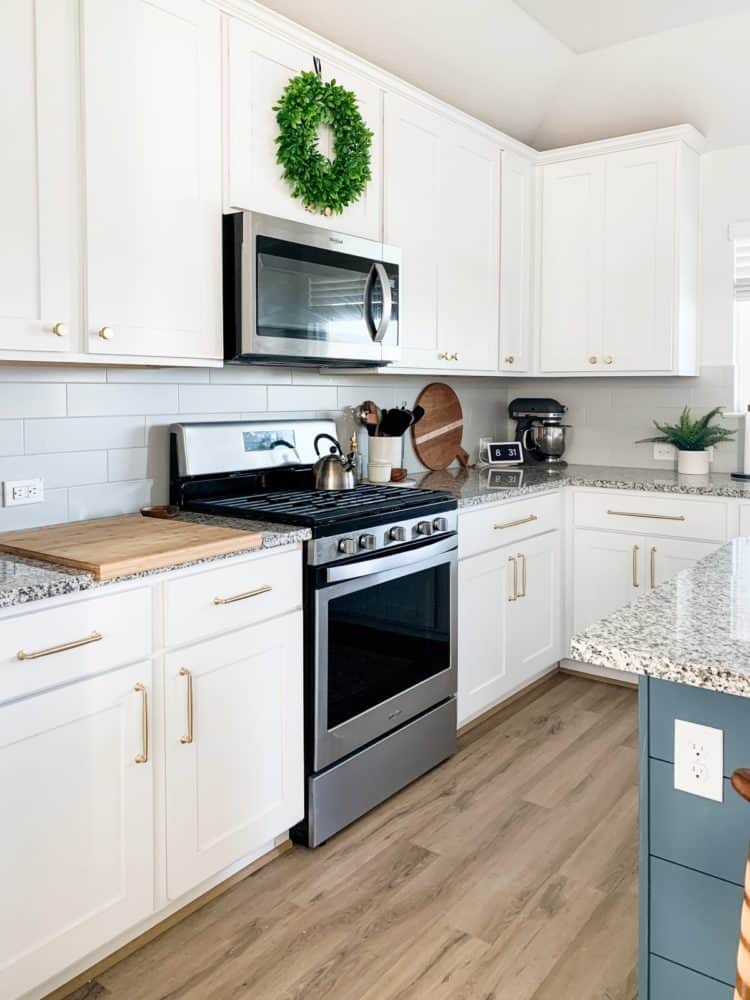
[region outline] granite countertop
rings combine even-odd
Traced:
[[[563,467],[534,466],[515,468],[452,470],[433,472],[417,477],[417,485],[424,488],[446,490],[457,499],[459,509],[498,502],[569,486],[734,498],[750,498],[750,484],[734,480],[727,473],[716,473],[706,476],[681,476],[676,471],[656,469],[641,469],[601,466],[570,465]]]
[[[596,665],[733,694],[750,697],[750,538],[737,538],[634,602],[593,625],[572,639],[570,655],[573,659]]]
[[[29,603],[51,597],[102,588],[114,583],[148,577],[176,569],[221,561],[250,553],[246,551],[188,561],[165,569],[151,570],[100,582],[90,573],[32,559],[0,555],[0,609]],[[311,538],[310,529],[291,526],[275,525],[260,521],[184,513],[179,515],[180,520],[196,523],[208,523],[240,530],[261,532],[261,543],[258,550],[276,548],[299,543]]]

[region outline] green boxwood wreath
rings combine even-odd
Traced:
[[[340,214],[344,208],[359,198],[371,176],[370,151],[373,134],[367,127],[359,111],[355,95],[334,81],[324,82],[315,72],[305,71],[290,80],[274,110],[280,131],[277,139],[277,161],[283,168],[283,177],[292,186],[292,195],[302,199],[307,210],[327,215]],[[328,124],[333,132],[334,159],[330,160],[319,151],[317,132],[321,124]]]

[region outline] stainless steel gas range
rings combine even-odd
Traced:
[[[455,752],[457,515],[455,500],[445,493],[397,486],[361,486],[349,491],[314,491],[313,486],[314,438],[321,433],[336,433],[332,421],[270,421],[175,425],[171,430],[171,501],[186,510],[311,528],[312,539],[304,544],[306,817],[291,833],[298,841],[314,847]]]

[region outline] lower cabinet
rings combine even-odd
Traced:
[[[148,661],[0,707],[0,782],[5,820],[0,828],[0,884],[3,890],[0,911],[0,997],[17,997],[148,916],[154,909],[153,768],[150,737],[152,669]]]
[[[304,817],[304,775],[302,721],[302,616],[300,611],[166,655],[166,755],[167,887],[170,900],[178,897],[222,869],[263,846]]]
[[[459,564],[458,685],[458,724],[466,722],[521,687],[559,659],[561,638],[560,599],[560,534],[556,531],[494,549],[462,560]]]

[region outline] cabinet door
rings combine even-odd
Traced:
[[[604,242],[604,333],[602,349],[604,363],[613,371],[669,371],[674,367],[673,348],[675,344],[676,216],[677,143],[612,153],[606,157],[606,222]]]
[[[458,723],[462,724],[491,706],[501,698],[508,688],[506,656],[506,612],[509,597],[513,594],[512,573],[507,551],[503,549],[496,549],[490,552],[463,560],[459,563],[458,580]]]
[[[400,278],[399,335],[401,350],[401,364],[408,367],[449,367],[451,363],[439,358],[438,329],[438,280],[443,238],[440,204],[441,143],[441,120],[439,116],[410,101],[388,94],[384,98],[384,242],[401,247],[402,259]]]
[[[276,159],[278,127],[274,109],[290,78],[305,70],[313,70],[314,51],[303,48],[237,20],[230,19],[228,27],[228,188],[225,201],[232,208],[250,210],[378,240],[381,236],[382,146],[382,93],[377,86],[327,59],[322,60],[322,78],[334,80],[356,94],[360,110],[367,125],[374,133],[371,151],[372,178],[361,198],[338,215],[329,218],[309,215],[300,199],[292,198],[290,188]],[[332,133],[326,126],[319,129],[319,148],[324,155],[333,157]]]
[[[530,366],[530,324],[532,249],[532,207],[534,167],[529,160],[504,150],[502,157],[500,280],[500,350],[499,369],[508,373],[529,371]]]
[[[79,337],[77,153],[77,5],[75,0],[5,0],[0,6],[0,88],[5,98],[0,103],[0,133],[6,137],[0,159],[0,351],[74,351]]]
[[[516,688],[559,660],[561,643],[561,595],[560,535],[557,531],[522,543],[510,553],[517,558],[518,598],[509,604],[507,623],[507,671],[511,687]]]
[[[220,358],[223,352],[220,316],[221,155],[220,14],[214,7],[199,0],[82,0],[86,165],[88,350],[99,355],[205,359]]]
[[[647,569],[648,583],[650,587],[654,587],[671,578],[684,569],[689,568],[700,559],[716,550],[717,544],[710,543],[659,538],[647,538],[645,542],[645,558],[648,563]]]
[[[540,345],[540,369],[545,372],[592,371],[600,363],[603,317],[602,291],[604,271],[603,250],[604,228],[604,186],[606,157],[599,156],[548,165],[543,168],[541,246]]]
[[[171,900],[243,857],[262,848],[303,817],[304,772],[302,721],[302,613],[298,612],[166,656],[166,745],[167,883]]]
[[[0,782],[5,820],[0,831],[0,882],[4,899],[0,912],[0,996],[17,997],[153,912],[153,764],[135,762],[144,750],[143,699],[151,693],[151,665],[147,662],[10,704],[0,709]]]
[[[649,585],[644,572],[644,559],[645,539],[634,535],[584,530],[576,530],[574,547],[574,632],[580,631],[643,594]]]
[[[497,371],[499,314],[498,310],[500,229],[499,208],[500,186],[500,151],[494,144],[468,128],[444,121],[442,131],[440,221],[441,228],[438,300],[438,339],[441,352],[459,355],[452,366],[457,369]]]

